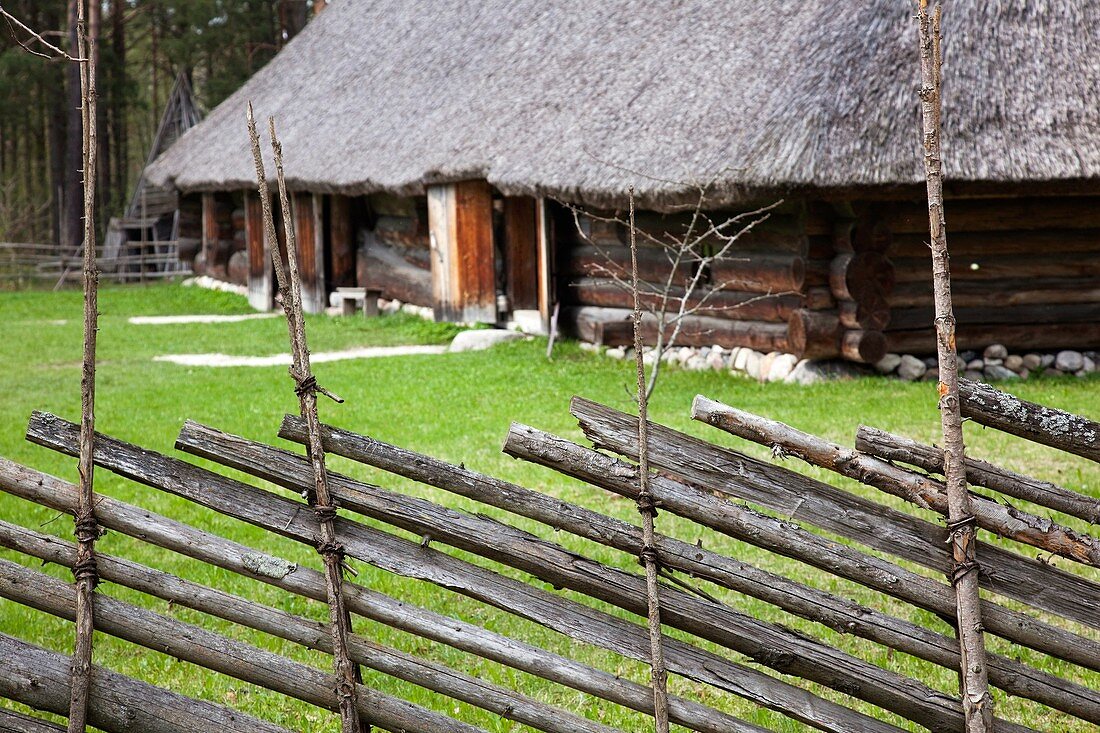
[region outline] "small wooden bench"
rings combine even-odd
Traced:
[[[333,295],[340,305],[342,316],[353,316],[361,306],[364,317],[378,316],[378,300],[381,296],[381,290],[376,289],[345,287],[338,287]]]

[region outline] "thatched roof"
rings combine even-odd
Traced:
[[[908,0],[843,0],[829,4],[772,0],[599,0],[337,0],[251,80],[156,162],[151,175],[185,190],[244,188],[255,185],[244,120],[245,101],[252,100],[261,119],[275,115],[284,144],[289,185],[297,189],[358,194],[380,191],[419,193],[427,183],[484,177],[507,194],[545,194],[597,204],[621,201],[629,185],[651,206],[670,205],[685,186],[667,181],[711,182],[724,200],[776,190],[901,185],[922,181],[919,129],[917,25]],[[953,180],[1015,182],[1100,179],[1100,4],[1075,0],[958,0],[948,3],[944,24],[945,79],[944,148],[947,176]]]

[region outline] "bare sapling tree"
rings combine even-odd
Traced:
[[[948,507],[947,523],[953,560],[952,583],[956,592],[957,628],[960,644],[960,685],[967,733],[988,733],[993,730],[992,699],[989,692],[979,590],[979,566],[975,554],[977,529],[967,486],[959,391],[955,330],[943,201],[943,182],[941,148],[941,7],[937,2],[930,13],[926,0],[919,0],[919,23],[921,75],[922,136],[927,187],[939,372],[938,394],[944,445],[943,455]]]
[[[332,642],[337,697],[343,733],[358,733],[371,728],[360,720],[357,708],[358,667],[351,661],[347,640],[351,624],[343,592],[344,552],[336,537],[334,522],[338,513],[329,489],[316,395],[320,392],[338,402],[342,400],[321,387],[312,373],[303,313],[294,224],[284,176],[281,144],[276,135],[274,119],[269,117],[269,134],[274,157],[286,242],[287,264],[285,270],[281,259],[271,206],[271,200],[252,107],[249,102],[247,113],[247,123],[256,172],[266,239],[270,243],[273,267],[281,294],[281,301],[288,327],[292,354],[291,376],[294,380],[302,419],[306,420],[309,436],[307,449],[314,475],[314,484],[308,498],[318,521],[320,542],[317,548],[323,559],[329,612],[329,626]]]
[[[588,273],[595,277],[607,278],[623,291],[637,297],[641,314],[633,316],[639,325],[649,324],[654,332],[646,394],[651,396],[657,384],[664,354],[675,347],[691,317],[701,314],[728,313],[788,292],[764,292],[732,304],[720,304],[718,295],[735,289],[737,278],[714,279],[715,265],[749,261],[739,256],[738,245],[742,238],[768,219],[781,200],[764,207],[716,218],[706,211],[710,184],[692,184],[697,192],[696,202],[679,210],[689,212],[688,221],[682,231],[654,233],[638,226],[632,213],[625,219],[617,212],[606,215],[565,203],[572,212],[576,229],[581,239],[599,254],[600,260],[589,265]],[[667,264],[667,271],[655,282],[637,278],[629,266],[613,257],[607,246],[593,238],[586,232],[585,219],[618,226],[628,233],[632,251],[632,263],[636,267],[638,246],[660,252]],[[629,195],[629,212],[635,211],[635,194],[632,186]]]

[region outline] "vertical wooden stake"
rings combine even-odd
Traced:
[[[957,621],[961,652],[960,685],[967,733],[987,733],[992,731],[992,698],[989,694],[978,582],[979,568],[975,555],[976,527],[965,477],[964,446],[960,409],[955,331],[942,194],[940,41],[941,37],[941,7],[937,2],[930,15],[926,0],[920,0],[919,16],[921,63],[921,91],[924,157],[928,195],[939,372],[939,402],[944,442],[944,469],[948,498],[948,524],[953,561],[952,583],[956,592]]]
[[[277,139],[273,118],[269,118],[269,131],[273,150],[286,236],[288,278],[276,248],[272,249],[273,266],[282,296],[282,303],[288,326],[292,351],[291,375],[296,384],[295,391],[299,398],[301,416],[306,421],[309,435],[307,450],[314,472],[314,487],[310,500],[318,520],[321,540],[317,550],[323,557],[329,610],[329,625],[332,638],[336,688],[343,733],[357,733],[371,729],[359,720],[357,695],[358,669],[351,661],[346,639],[350,631],[350,617],[342,594],[343,572],[343,551],[336,538],[334,526],[337,511],[329,491],[316,398],[318,390],[337,401],[343,401],[319,387],[311,371],[303,314],[300,277],[297,263],[295,233],[283,172],[281,143]],[[277,242],[268,189],[252,107],[249,103],[247,118],[265,226],[270,241]]]
[[[656,509],[649,485],[650,476],[648,457],[648,390],[643,357],[642,316],[638,276],[634,189],[629,188],[629,224],[632,282],[635,361],[637,383],[639,458],[639,490],[637,505],[642,518],[642,549],[640,555],[645,568],[651,660],[651,680],[654,702],[655,733],[669,733],[669,721],[667,690],[667,673],[663,656],[658,580],[659,558],[654,542]]]
[[[94,545],[99,533],[94,511],[93,474],[93,449],[97,322],[98,318],[97,295],[96,237],[94,216],[97,154],[96,111],[97,98],[95,54],[87,33],[84,0],[77,2],[77,27],[80,62],[81,114],[83,129],[83,170],[84,224],[83,279],[84,299],[83,310],[84,330],[81,387],[81,413],[78,504],[74,519],[78,550],[73,570],[76,589],[76,641],[72,662],[71,688],[68,733],[83,733],[86,727],[89,688],[91,679],[92,641],[94,626],[94,590],[98,581]],[[88,13],[99,12],[93,7]]]

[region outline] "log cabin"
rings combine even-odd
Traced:
[[[343,0],[332,4],[262,70],[154,163],[149,176],[180,190],[182,205],[202,207],[204,256],[217,265],[224,231],[247,242],[241,268],[254,307],[271,308],[275,296],[244,122],[246,101],[276,119],[284,147],[309,309],[320,310],[338,285],[378,288],[386,297],[432,307],[437,319],[498,323],[513,320],[546,330],[556,310],[561,330],[608,344],[626,338],[627,295],[593,270],[594,257],[623,258],[628,252],[623,226],[583,217],[579,232],[569,207],[622,212],[633,188],[641,227],[655,235],[682,230],[685,213],[705,183],[709,212],[738,212],[781,200],[769,219],[740,242],[722,308],[692,316],[679,341],[789,352],[804,357],[874,361],[887,351],[933,353],[932,296],[919,120],[917,27],[909,3],[889,0],[829,4],[701,0],[572,2],[565,0]],[[1034,3],[951,2],[944,19],[944,141],[947,225],[961,350],[1001,343],[1014,350],[1100,347],[1100,49],[1100,6],[1068,0]],[[665,280],[671,268],[656,252],[641,252],[644,279]],[[243,232],[234,235],[227,214],[242,209]]]

